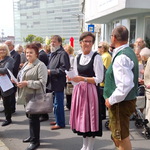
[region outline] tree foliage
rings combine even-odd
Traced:
[[[35,37],[33,41],[40,42],[40,43],[44,43],[45,39],[41,37],[37,36],[39,37]]]
[[[35,42],[33,41],[39,42],[43,44],[44,42],[47,46],[48,45],[51,43],[51,38],[53,35],[49,36],[51,37],[47,37],[45,39],[39,36],[33,35],[34,34],[29,34],[27,37],[23,38],[23,41],[26,43],[30,43]],[[63,46],[65,43],[65,39],[66,38],[62,37],[62,42]]]
[[[31,43],[35,41],[37,42],[44,43],[45,39],[39,36],[33,35],[34,34],[30,34],[25,38],[23,38],[24,42],[29,43]]]
[[[34,40],[34,39],[36,36],[32,34],[30,34],[25,38],[23,38],[24,42],[28,43],[32,43]]]

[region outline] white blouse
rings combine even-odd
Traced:
[[[95,73],[95,77],[93,77],[95,81],[96,85],[98,85],[98,83],[101,83],[103,79],[104,73],[104,71],[102,59],[100,55],[96,55],[94,59],[93,68],[93,69]],[[79,63],[81,65],[85,65],[89,63],[94,53],[94,51],[91,51],[89,54],[85,55],[82,53],[81,56]],[[77,66],[77,58],[78,54],[75,58],[74,63],[74,68],[73,66],[75,73],[76,74],[78,75]]]
[[[113,67],[114,78],[115,80],[116,88],[115,90],[109,98],[109,103],[112,105],[119,102],[123,101],[130,91],[134,86],[134,76],[132,70],[134,66],[134,64],[131,60],[130,58],[123,54],[120,55],[115,58],[112,68]],[[126,44],[114,49],[112,61],[113,59],[117,53],[126,47],[130,47],[128,46],[130,45]]]

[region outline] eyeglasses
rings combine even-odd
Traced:
[[[98,48],[102,48],[102,46],[98,46]]]
[[[2,52],[6,51],[6,49],[0,49],[1,53]]]
[[[113,36],[115,35],[110,35],[110,38]]]
[[[86,41],[82,40],[83,43],[89,43],[90,44],[94,42],[92,41],[88,41],[84,40]]]

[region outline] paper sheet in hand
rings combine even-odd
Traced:
[[[4,92],[14,87],[8,76],[9,75],[3,75],[5,76],[0,76],[0,86],[3,91]]]
[[[69,71],[65,70],[66,75],[70,78],[72,78],[76,76],[77,76],[74,70]],[[78,83],[72,81],[70,82],[74,85],[77,85]]]
[[[16,81],[15,82],[15,83],[19,82],[17,80],[9,69],[7,69],[11,79],[12,80]]]

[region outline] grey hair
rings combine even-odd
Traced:
[[[146,47],[142,49],[140,53],[141,57],[142,56],[150,57],[150,49]]]

